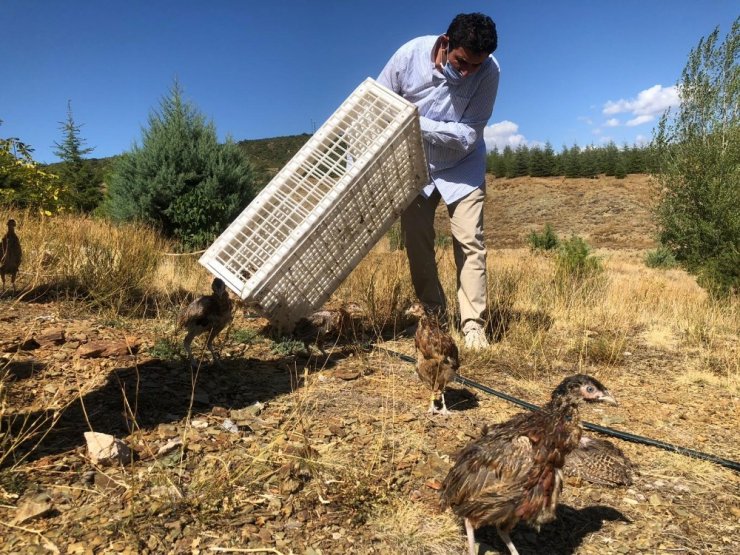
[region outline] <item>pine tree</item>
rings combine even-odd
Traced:
[[[584,149],[580,154],[580,176],[588,178],[596,178],[599,172],[599,167],[598,162],[601,155],[600,150],[591,146]]]
[[[504,177],[511,178],[515,176],[515,157],[514,150],[508,145],[504,147],[502,155],[502,168],[504,172]]]
[[[563,164],[563,170],[565,178],[574,178],[582,176],[581,163],[581,150],[576,143],[569,149],[565,149],[562,154]]]
[[[505,162],[502,154],[498,150],[495,146],[494,150],[489,153],[487,159],[487,171],[492,174],[497,178],[501,178],[506,176]]]
[[[530,160],[529,175],[533,177],[542,177],[548,174],[545,167],[545,158],[543,150],[538,146],[534,146],[530,151]]]
[[[143,130],[142,146],[136,145],[119,159],[110,178],[109,193],[106,208],[111,218],[121,221],[137,220],[158,226],[166,235],[178,239],[188,248],[199,248],[211,241],[233,220],[254,197],[253,186],[255,175],[252,166],[235,143],[229,139],[223,144],[218,143],[215,126],[207,121],[195,106],[184,100],[182,88],[175,81],[168,95],[160,101],[159,110],[150,112],[147,128]]]
[[[608,176],[616,176],[617,168],[620,156],[619,149],[613,141],[610,141],[603,149],[601,160],[600,169],[601,172]]]
[[[698,281],[715,293],[740,292],[740,155],[740,18],[736,18],[723,43],[719,43],[719,29],[702,39],[690,53],[679,83],[680,104],[676,110],[666,112],[659,122],[653,145],[660,195],[657,213],[661,230],[660,239],[683,265],[700,276]]]
[[[76,124],[73,117],[71,99],[67,105],[67,120],[59,123],[63,136],[62,143],[54,142],[55,148],[54,153],[62,162],[56,171],[62,183],[64,183],[70,197],[68,203],[74,208],[80,211],[89,212],[95,209],[100,203],[102,199],[101,183],[83,157],[93,151],[94,147],[83,148],[86,140],[80,137],[81,125]]]
[[[524,144],[520,144],[516,149],[514,156],[513,177],[521,177],[529,174],[530,158],[530,149]]]
[[[544,161],[543,159],[544,167],[544,176],[551,176],[558,175],[556,156],[553,148],[549,140],[545,145],[543,153]]]

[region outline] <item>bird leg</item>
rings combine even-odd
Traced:
[[[437,410],[435,404],[436,396],[433,391],[430,398],[430,404],[427,412],[432,415],[437,413]]]
[[[447,416],[451,413],[450,412],[446,406],[445,398],[444,395],[444,391],[440,391],[440,396],[442,405],[442,409],[438,411],[441,415]]]
[[[506,545],[511,555],[519,555],[517,550],[512,541],[508,532],[499,528],[497,528],[498,533],[501,538]]]
[[[446,406],[443,393],[441,396],[442,409],[436,409],[436,393],[432,391],[429,408],[427,412],[432,415],[439,414],[447,417],[450,413]]]
[[[215,365],[220,368],[222,367],[220,357],[217,353],[213,346],[213,340],[216,334],[212,333],[209,333],[208,338],[206,343],[206,347],[208,348],[212,355],[213,359]]]
[[[471,521],[467,518],[465,518],[464,521],[467,537],[468,543],[468,547],[469,555],[475,555],[475,530]]]
[[[195,332],[189,332],[186,336],[183,342],[184,348],[186,352],[189,362],[192,367],[198,367],[198,362],[194,359],[191,348],[191,344],[194,338],[198,334]]]

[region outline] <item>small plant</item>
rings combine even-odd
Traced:
[[[669,269],[677,266],[677,261],[671,250],[664,246],[662,246],[655,250],[650,251],[646,254],[644,260],[647,267],[654,268]]]
[[[403,250],[405,247],[403,234],[400,223],[397,222],[390,228],[386,234],[389,242],[389,250],[392,252],[399,250]]]
[[[283,356],[290,356],[300,352],[305,352],[305,347],[303,342],[287,337],[282,337],[273,342],[271,349],[273,353]]]
[[[598,336],[589,340],[587,347],[587,358],[592,363],[601,363],[611,365],[619,364],[623,361],[624,357],[625,337],[608,334]]]
[[[235,343],[242,344],[250,344],[255,341],[259,334],[256,330],[245,328],[235,329],[231,334],[231,338]]]
[[[441,248],[445,248],[452,244],[452,236],[442,233],[438,233],[435,238],[435,247]]]
[[[180,354],[180,349],[179,344],[175,343],[172,339],[164,338],[160,338],[155,342],[153,346],[149,348],[149,354],[154,357],[165,360],[177,358]]]
[[[556,278],[560,281],[566,280],[581,281],[587,278],[597,275],[603,271],[603,269],[600,259],[591,254],[591,249],[587,242],[580,237],[574,235],[569,239],[561,243],[557,254],[556,263]]]
[[[543,233],[539,234],[533,230],[530,233],[528,237],[528,242],[532,251],[548,251],[556,249],[560,244],[560,240],[549,223],[545,225]]]

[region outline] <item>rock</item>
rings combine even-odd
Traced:
[[[19,338],[14,341],[4,344],[2,348],[4,352],[9,353],[20,351],[27,351],[34,350],[40,347],[40,344],[33,338],[23,339],[23,341]]]
[[[12,522],[15,525],[20,525],[29,521],[35,518],[43,516],[49,513],[53,508],[53,501],[47,492],[41,492],[22,501],[19,505],[15,516]]]
[[[94,472],[94,480],[93,482],[96,487],[102,490],[111,491],[116,490],[121,487],[121,484],[111,477],[103,473],[99,472]]]
[[[101,340],[91,341],[78,347],[77,352],[80,358],[120,357],[137,353],[140,344],[131,338],[123,340]]]
[[[87,444],[87,452],[93,464],[125,464],[131,461],[131,452],[124,442],[110,435],[96,432],[85,432],[84,434]]]
[[[280,484],[280,489],[281,493],[286,494],[293,494],[300,490],[303,485],[301,481],[292,478],[288,478]]]
[[[231,419],[237,422],[244,420],[249,420],[257,416],[261,413],[265,406],[265,404],[258,401],[254,402],[256,403],[242,409],[237,409],[231,410],[229,415]]]
[[[64,343],[65,339],[64,329],[53,329],[45,332],[35,337],[36,342],[41,346],[45,346],[58,345]]]
[[[402,413],[397,416],[397,421],[401,422],[402,423],[406,423],[414,421],[418,419],[417,415],[411,412],[405,412],[407,413]]]
[[[350,381],[358,379],[361,375],[361,371],[351,370],[343,370],[339,369],[341,370],[336,370],[332,372],[332,376],[341,380]]]
[[[442,489],[442,483],[440,480],[436,479],[430,479],[425,482],[426,486],[431,489],[438,491]]]
[[[182,445],[182,439],[179,437],[175,437],[167,442],[167,443],[159,448],[157,452],[157,457],[165,455],[169,453],[176,448]]]

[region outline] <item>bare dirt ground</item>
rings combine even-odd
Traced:
[[[384,350],[361,348],[360,340],[335,346],[329,359],[293,352],[261,334],[267,322],[240,309],[222,349],[223,368],[205,364],[194,373],[181,358],[151,351],[164,338],[174,338],[171,322],[97,318],[67,304],[19,301],[6,295],[0,302],[0,349],[9,378],[2,434],[40,421],[48,423],[17,448],[0,473],[0,553],[292,553],[310,555],[342,553],[466,553],[463,527],[449,512],[439,512],[438,489],[458,449],[479,435],[482,424],[502,421],[522,410],[500,399],[456,383],[445,395],[453,414],[446,418],[427,416],[428,393],[415,376],[413,365]],[[736,471],[667,451],[613,439],[638,466],[633,486],[611,489],[569,479],[555,521],[536,532],[520,525],[511,535],[521,554],[680,553],[740,553],[740,477]],[[621,359],[589,366],[620,400],[620,407],[584,408],[584,420],[740,461],[738,392],[718,379],[685,379],[687,369],[698,367],[706,351],[663,347],[636,331],[627,339]],[[493,248],[521,248],[529,231],[550,222],[559,234],[579,233],[596,246],[639,250],[653,247],[645,181],[640,178],[625,183],[588,180],[505,181],[489,185],[489,244]],[[579,364],[577,355],[565,347],[544,358],[529,358],[501,343],[483,356],[463,351],[461,375],[536,404],[545,403],[553,387]],[[133,451],[132,463],[100,467],[90,462],[83,433],[91,429],[123,439]],[[503,553],[507,551],[492,529],[479,529],[480,553]],[[381,344],[387,350],[414,356],[412,339],[399,337]],[[573,340],[555,326],[547,341],[564,346]]]

